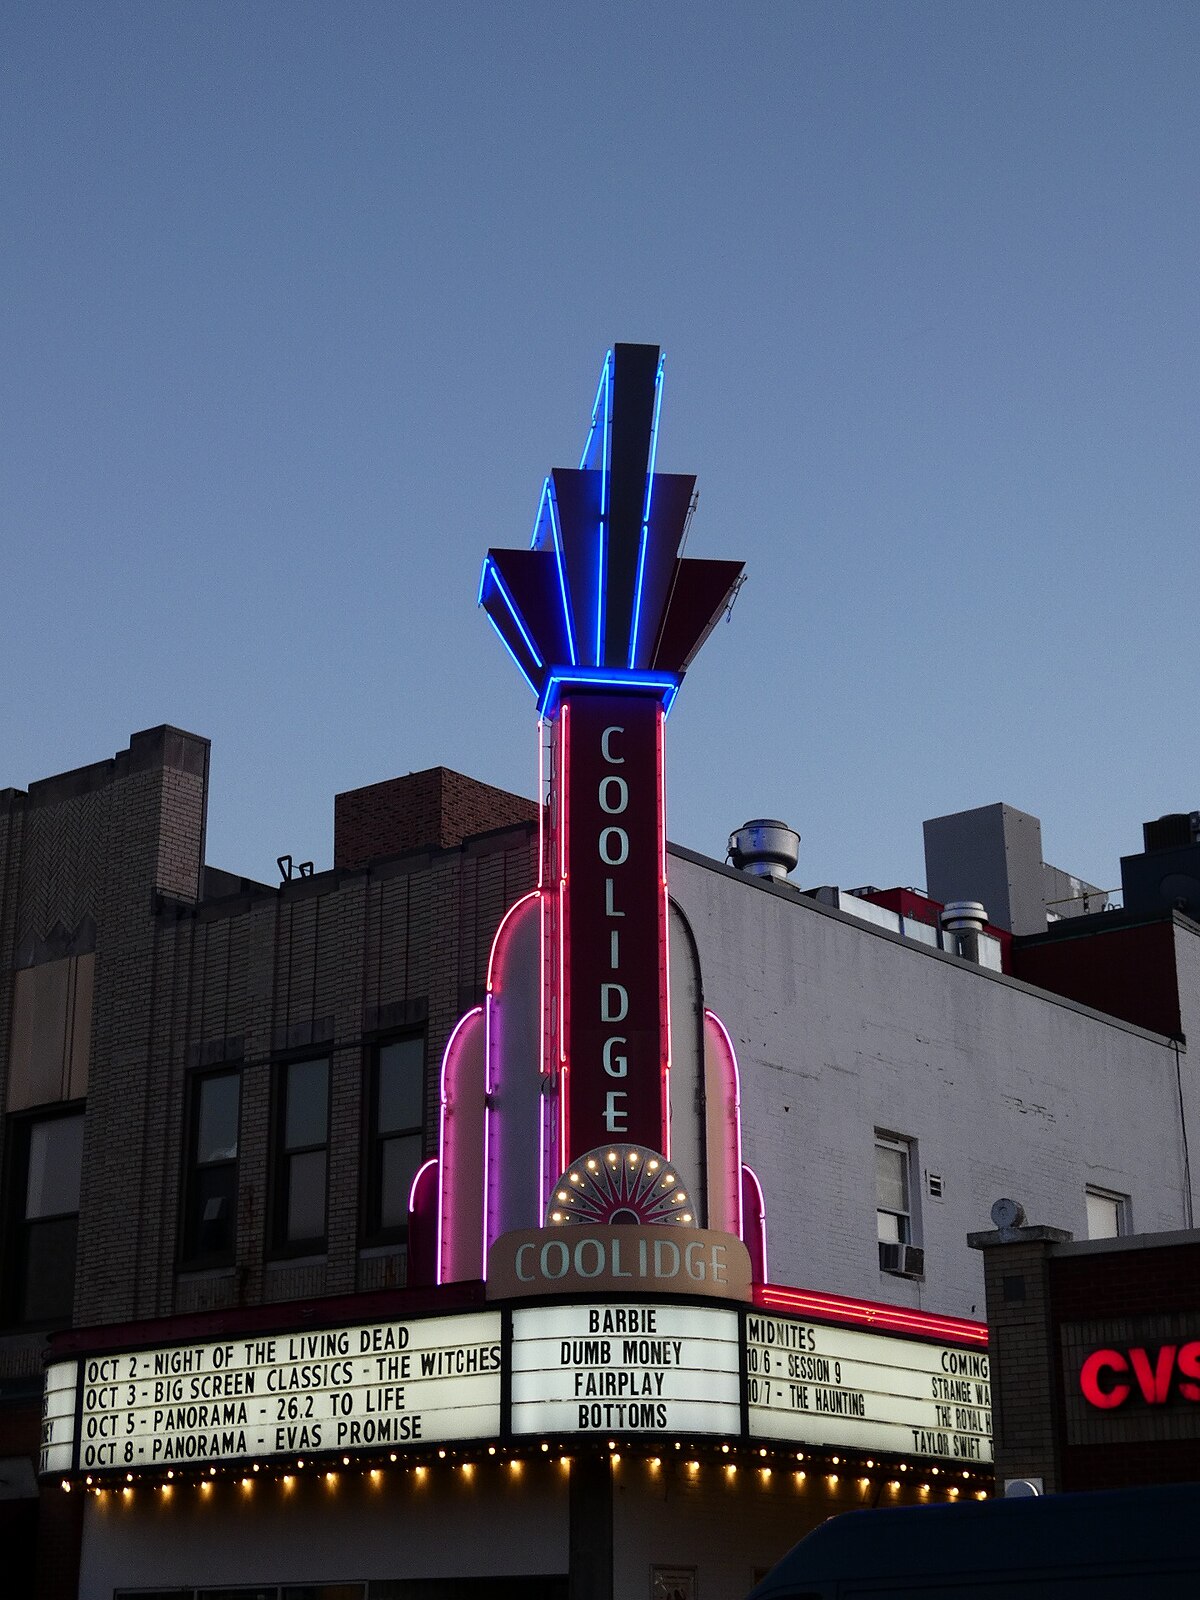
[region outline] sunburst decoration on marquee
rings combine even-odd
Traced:
[[[624,1224],[637,1226],[694,1225],[696,1214],[679,1174],[660,1154],[644,1146],[631,1144],[615,1144],[594,1148],[568,1167],[553,1190],[547,1219],[551,1225],[593,1224]]]

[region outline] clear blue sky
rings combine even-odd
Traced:
[[[5,688],[0,703],[0,787],[110,756],[138,728],[169,720],[213,739],[209,856],[216,865],[271,879],[279,851],[330,863],[334,792],[437,763],[531,794],[536,770],[533,703],[473,600],[484,548],[528,541],[544,472],[575,463],[603,350],[615,339],[662,343],[668,358],[659,467],[699,474],[689,554],[744,558],[751,580],[691,672],[668,725],[669,833],[719,857],[729,831],[750,815],[781,815],[803,832],[801,883],[922,882],[921,819],[999,798],[1041,815],[1047,858],[1109,886],[1149,816],[1198,806],[1196,626],[1200,593],[1200,7],[1193,3],[554,4],[48,3],[9,5],[2,24],[0,583]]]

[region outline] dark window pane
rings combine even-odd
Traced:
[[[336,1583],[315,1585],[285,1586],[281,1591],[280,1600],[363,1600],[364,1586],[360,1583]]]
[[[420,1134],[386,1139],[382,1145],[380,1187],[380,1226],[386,1228],[402,1227],[407,1224],[409,1194],[414,1176],[422,1160],[422,1143]]]
[[[424,1082],[424,1040],[419,1038],[394,1042],[382,1047],[379,1053],[377,1128],[380,1134],[421,1127],[423,1120]]]
[[[322,1239],[325,1231],[326,1173],[326,1151],[320,1150],[290,1157],[288,1171],[286,1240],[291,1243]]]
[[[224,1074],[200,1080],[198,1087],[197,1135],[195,1159],[198,1164],[235,1159],[237,1154],[240,1078],[238,1074]]]
[[[188,1588],[120,1590],[114,1591],[114,1600],[182,1600],[192,1600],[194,1592],[189,1586]]]
[[[61,1215],[78,1211],[82,1156],[83,1120],[83,1115],[52,1120],[32,1125],[29,1135],[29,1157],[25,1215],[30,1219]]]
[[[196,1600],[277,1600],[278,1591],[275,1586],[257,1586],[249,1588],[241,1588],[203,1589],[196,1592]]]
[[[322,1059],[292,1063],[287,1069],[284,1141],[287,1150],[326,1143],[328,1123],[328,1060]]]
[[[73,1216],[30,1224],[26,1229],[25,1248],[25,1267],[22,1302],[22,1320],[33,1323],[70,1320],[72,1311],[78,1218]]]
[[[199,1169],[193,1174],[184,1251],[185,1258],[232,1255],[234,1247],[237,1182],[237,1167],[233,1162]]]

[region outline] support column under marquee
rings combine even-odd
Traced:
[[[595,1455],[580,1453],[571,1462],[569,1496],[569,1600],[613,1600],[613,1491],[612,1468],[607,1454]]]

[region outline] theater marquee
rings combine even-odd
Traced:
[[[989,1361],[984,1351],[771,1312],[725,1300],[602,1295],[537,1304],[526,1301],[438,1316],[148,1348],[96,1351],[50,1365],[45,1381],[42,1474],[164,1473],[180,1468],[400,1451],[418,1454],[428,1446],[515,1438],[700,1437],[818,1447],[843,1445],[967,1466],[991,1462]]]

